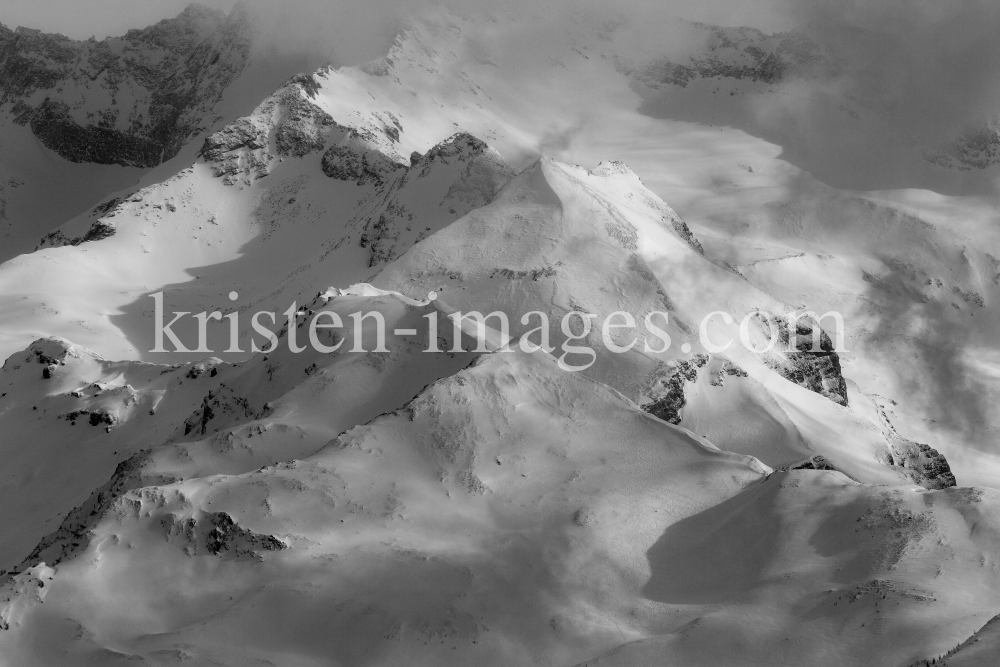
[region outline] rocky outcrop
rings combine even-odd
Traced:
[[[698,370],[706,365],[709,360],[709,356],[698,354],[687,360],[682,360],[667,364],[662,364],[655,373],[650,387],[651,401],[641,406],[643,410],[667,422],[675,425],[681,422],[680,410],[684,407],[686,400],[684,393],[684,382],[697,382]]]
[[[347,143],[332,146],[323,154],[321,163],[323,172],[329,177],[362,185],[372,183],[377,186],[382,186],[404,167],[377,150],[368,148],[356,131],[350,129],[350,135]]]
[[[270,413],[267,403],[256,409],[246,397],[240,395],[224,383],[220,383],[215,389],[211,391],[203,398],[202,405],[184,421],[182,434],[178,434],[178,439],[194,440],[203,437],[209,433],[209,426],[218,416],[225,419],[214,423],[213,432],[217,432],[225,426],[261,418]],[[214,369],[208,375],[213,376]]]
[[[839,357],[829,336],[811,317],[799,317],[792,332],[789,318],[773,315],[766,317],[760,312],[751,319],[763,334],[760,342],[754,340],[754,347],[761,350],[774,335],[775,344],[771,349],[761,354],[763,361],[771,368],[790,381],[826,397],[838,404],[846,406],[848,402],[846,381],[842,373]]]
[[[169,513],[160,518],[160,526],[169,542],[180,542],[186,555],[195,556],[206,554],[222,558],[237,560],[262,560],[259,551],[278,551],[288,548],[285,543],[271,535],[260,534],[239,526],[232,516],[225,512],[196,512],[185,519],[177,514]]]
[[[301,99],[292,99],[285,111],[285,117],[275,133],[275,149],[278,155],[300,157],[322,150],[326,140],[325,129],[336,124],[332,117],[315,105]]]
[[[119,164],[125,166],[150,167],[160,163],[164,156],[164,144],[148,136],[127,133],[106,127],[80,125],[73,117],[69,105],[64,102],[47,99],[27,116],[30,129],[43,145],[72,162],[91,162],[103,164]]]
[[[737,377],[748,377],[748,374],[741,368],[727,359],[722,365],[714,377],[710,381],[711,386],[724,386],[725,378],[726,376]]]
[[[775,471],[802,470],[830,470],[835,471],[838,469],[827,459],[820,455],[814,455],[808,459],[796,463],[788,464],[778,467]]]
[[[370,181],[383,183],[389,174],[401,168],[399,162],[376,149],[378,142],[371,129],[342,126],[312,101],[318,95],[319,83],[313,76],[300,74],[293,77],[257,107],[251,115],[238,119],[206,138],[199,154],[212,168],[214,174],[230,185],[239,182],[247,184],[268,175],[276,159],[283,157],[301,157],[321,151],[329,144],[334,143],[322,157],[322,169],[328,176],[364,184]]]
[[[253,179],[260,178],[268,175],[273,157],[268,151],[269,145],[269,128],[250,117],[239,119],[206,138],[199,155],[211,164],[214,175],[226,178],[226,183],[233,184],[241,174]]]
[[[954,487],[958,484],[945,457],[937,450],[925,444],[917,443],[900,438],[891,442],[892,456],[891,464],[904,468],[914,482],[929,489],[940,489]]]
[[[94,222],[85,234],[81,236],[70,238],[60,229],[55,230],[42,238],[39,244],[35,249],[50,248],[68,246],[76,246],[86,242],[97,241],[113,236],[117,231],[114,225],[103,220],[99,220]]]
[[[912,441],[900,434],[890,420],[883,406],[876,401],[877,411],[886,436],[887,448],[878,455],[878,459],[883,464],[902,468],[907,476],[915,483],[930,489],[939,489],[955,487],[957,482],[944,455],[928,445]]]
[[[0,107],[11,114],[15,123],[28,126],[41,143],[70,161],[150,168],[174,156],[188,140],[220,119],[213,109],[225,90],[246,66],[250,51],[252,24],[248,11],[239,4],[229,15],[193,4],[176,17],[113,39],[78,41],[25,28],[12,30],[0,25]]]
[[[218,556],[231,552],[237,557],[245,555],[258,558],[257,550],[270,551],[275,551],[287,548],[285,544],[271,535],[262,535],[241,527],[226,512],[213,512],[203,516],[201,522],[207,523],[211,528],[205,536],[204,543],[205,548],[210,554]],[[189,522],[201,523],[190,518]]]

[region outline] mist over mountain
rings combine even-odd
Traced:
[[[0,665],[706,665],[993,665],[999,647],[1000,397],[1000,240],[996,12],[992,3],[826,2],[594,3],[244,3],[157,7],[145,27],[67,38],[55,26],[19,27],[29,10],[0,14],[0,573]],[[91,4],[73,30],[124,23],[111,0]]]

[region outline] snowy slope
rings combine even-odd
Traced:
[[[303,433],[315,428],[281,406],[309,404],[292,391],[267,418],[204,442],[168,446],[118,471],[111,485],[82,506],[88,532],[80,548],[70,532],[47,553],[56,570],[35,564],[5,585],[4,653],[67,664],[141,656],[153,662],[180,658],[236,664],[259,658],[306,665],[318,659],[353,664],[509,663],[532,659],[569,665],[611,650],[612,664],[650,664],[650,656],[696,664],[773,664],[776,649],[786,662],[818,665],[877,656],[882,663],[897,664],[949,647],[977,628],[998,602],[991,557],[996,548],[995,494],[969,489],[929,492],[911,487],[870,487],[828,471],[772,473],[752,459],[721,452],[705,441],[645,414],[615,391],[561,370],[553,358],[512,352],[485,356],[470,368],[425,389],[406,407],[339,435],[302,460],[257,468],[272,451],[301,452]],[[99,603],[110,593],[130,610],[127,624],[116,608]],[[747,616],[768,621],[747,627]],[[127,588],[108,588],[108,576]]]
[[[287,346],[235,366],[217,360],[172,366],[106,361],[90,351],[57,339],[43,339],[10,358],[2,370],[3,383],[0,401],[5,477],[0,488],[6,537],[0,555],[0,569],[12,569],[74,509],[120,470],[131,471],[131,457],[172,445],[189,467],[161,472],[158,478],[169,479],[207,473],[191,452],[225,443],[222,456],[209,457],[209,472],[243,472],[279,459],[311,453],[342,431],[402,405],[428,383],[470,364],[471,355],[408,355],[398,362],[392,356],[352,354],[326,355],[312,350],[294,355]],[[382,312],[390,328],[412,326],[426,333],[426,323],[416,302],[379,294],[368,287],[332,298],[327,293],[308,304],[317,308],[327,303],[348,322],[345,347],[354,347],[348,314],[358,308]],[[278,442],[267,447],[233,449],[232,438],[252,437],[253,422],[279,416],[290,426],[279,428]],[[298,343],[309,343],[306,331],[300,332]],[[374,341],[366,340],[365,346],[374,350]],[[441,334],[450,341],[450,330]]]
[[[130,545],[161,563],[163,577],[185,576],[190,582],[172,604],[181,619],[200,606],[203,575],[231,590],[233,604],[205,611],[189,638],[160,626],[158,640],[141,623],[126,631],[113,613],[93,627],[97,634],[70,649],[77,661],[111,643],[128,653],[184,650],[199,660],[212,659],[241,664],[254,657],[305,661],[322,658],[365,665],[405,659],[428,665],[444,659],[509,665],[539,651],[557,662],[568,662],[618,635],[595,608],[605,596],[585,585],[589,574],[630,563],[642,570],[641,560],[615,546],[636,530],[654,536],[661,521],[687,515],[728,496],[766,470],[752,460],[723,453],[634,409],[613,393],[578,377],[567,384],[554,361],[518,354],[497,356],[429,389],[404,410],[347,432],[304,461],[218,479],[221,485],[199,480],[142,492],[163,509],[118,523],[98,526],[90,549],[122,577],[134,580]],[[212,516],[204,511],[229,513],[244,531],[275,537],[285,549],[241,548],[239,540],[220,548],[205,546],[196,523],[210,529]],[[33,614],[54,609],[60,616],[90,612],[62,604],[51,589],[44,605],[15,604],[5,617],[7,624],[34,625]],[[252,618],[258,640],[239,647],[196,639],[199,648],[184,648],[196,637],[231,633]],[[295,639],[281,650],[269,628],[274,622],[253,609],[269,608],[276,617],[297,615]],[[640,488],[664,517],[647,516],[633,493],[625,506],[598,500],[607,492],[623,488]],[[548,601],[526,620],[517,599],[540,584],[551,590]],[[272,593],[252,593],[261,577],[277,576],[286,583]],[[620,526],[602,540],[581,539],[611,521]],[[335,624],[335,631],[305,621],[319,612]],[[401,595],[370,597],[389,580]],[[84,565],[77,586],[100,585]],[[177,535],[167,540],[146,528],[147,523]],[[151,588],[131,586],[137,605]],[[188,515],[194,519],[193,543],[184,533]],[[646,460],[645,472],[637,477],[631,461]],[[372,646],[374,636],[394,636],[396,641]],[[59,570],[92,561],[86,553]],[[573,562],[592,562],[584,569],[563,567]],[[675,482],[662,487],[661,474],[673,475]],[[17,656],[22,648],[12,643],[4,651]],[[321,610],[331,604],[340,609],[331,616]],[[128,507],[134,501],[124,496],[115,505]],[[230,555],[218,562],[211,550]],[[624,513],[639,523],[614,519]],[[336,598],[358,600],[337,606]],[[494,432],[482,430],[493,419]],[[4,635],[16,642],[17,631]],[[537,509],[525,515],[526,503]]]
[[[698,665],[791,664],[808,665],[851,664],[908,664],[926,655],[942,652],[989,620],[997,595],[992,552],[997,540],[995,517],[983,533],[971,528],[995,513],[996,493],[967,489],[930,492],[903,488],[883,489],[854,485],[832,472],[796,471],[778,474],[690,521],[674,524],[648,552],[652,576],[643,590],[650,598],[679,605],[701,602],[716,602],[716,609],[664,635],[624,645],[583,665],[661,665],[680,663]],[[810,535],[807,546],[793,535]]]
[[[404,31],[386,57],[361,67],[324,68],[295,76],[167,163],[52,231],[38,250],[0,264],[0,432],[4,466],[0,489],[0,654],[16,664],[252,664],[484,664],[910,664],[955,648],[998,614],[996,490],[951,486],[973,482],[996,486],[988,406],[994,380],[995,209],[986,199],[913,190],[850,193],[823,185],[779,157],[780,148],[744,133],[650,110],[630,62],[652,62],[665,46],[630,41],[636,26],[595,24],[586,17],[550,34],[538,49],[503,48],[513,34],[531,36],[533,16],[482,21],[436,10]],[[561,368],[561,315],[668,312],[669,350],[612,353],[593,331],[594,365],[578,374]],[[844,311],[848,352],[747,351],[737,342],[723,354],[703,350],[697,326],[713,310],[729,311],[737,321],[711,320],[712,340],[738,339],[738,322],[750,312],[755,342],[793,310]],[[209,326],[209,352],[152,353],[152,297],[162,290],[166,310],[239,314],[241,351],[229,353],[226,321]],[[460,351],[429,354],[428,316],[439,315],[441,349],[454,349],[445,314],[472,311],[508,313],[513,349],[478,353],[467,326]],[[388,352],[357,353],[349,314],[376,309],[386,320]],[[718,75],[702,71],[685,86],[651,88],[691,111],[729,113],[699,86]],[[521,315],[535,309],[551,316],[552,355],[520,351]],[[291,339],[304,343],[319,312],[336,312],[346,326],[321,340],[339,351],[288,351]],[[275,312],[276,350],[251,354],[249,316],[259,310]],[[174,329],[192,348],[198,336],[190,317]],[[372,348],[371,321],[360,339]]]

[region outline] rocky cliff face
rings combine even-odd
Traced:
[[[229,185],[240,183],[246,185],[269,174],[278,157],[302,157],[321,150],[332,143],[322,157],[322,170],[328,177],[357,182],[360,186],[370,181],[381,186],[391,173],[402,167],[404,158],[392,148],[397,141],[401,127],[398,120],[388,111],[378,115],[378,122],[359,122],[342,126],[314,102],[319,84],[313,75],[300,74],[291,78],[247,116],[240,118],[206,138],[199,155],[212,165],[213,172]]]
[[[131,30],[124,36],[100,40],[78,41],[25,28],[11,30],[0,24],[0,109],[21,125],[26,125],[45,146],[71,161],[141,167],[152,167],[176,155],[186,141],[220,119],[213,111],[226,88],[246,66],[250,51],[252,21],[247,11],[239,5],[228,15],[192,4],[182,14],[141,30]]]
[[[655,371],[648,391],[652,394],[652,401],[642,406],[644,410],[672,424],[680,424],[682,419],[680,411],[686,403],[684,388],[685,382],[697,382],[698,371],[708,363],[709,359],[707,355],[696,354],[691,360],[680,360],[672,364],[661,364]]]
[[[834,346],[828,334],[820,328],[818,324],[805,317],[796,324],[794,351],[787,346],[792,333],[789,326],[779,318],[775,318],[775,322],[778,326],[779,338],[786,362],[774,364],[778,371],[786,378],[842,405],[848,405],[847,389],[838,354],[834,350]],[[813,345],[814,332],[818,332],[819,345]]]
[[[893,464],[905,468],[914,481],[930,489],[940,489],[954,487],[958,485],[946,458],[937,450],[925,444],[917,443],[904,439],[892,443],[893,455]]]

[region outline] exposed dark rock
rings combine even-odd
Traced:
[[[525,270],[514,270],[506,268],[501,268],[495,269],[490,275],[490,277],[499,276],[512,280],[528,279],[536,281],[544,277],[553,277],[557,274],[557,270],[553,267],[549,266],[544,268]]]
[[[47,99],[30,115],[30,127],[34,135],[47,147],[72,162],[88,162],[143,167],[154,166],[162,161],[164,147],[161,142],[146,136],[129,134],[98,125],[81,126],[71,116],[69,106],[63,102]]]
[[[30,352],[34,357],[37,363],[52,366],[64,365],[68,350],[63,343],[56,340],[39,339],[33,342],[29,348]]]
[[[255,178],[261,178],[269,173],[272,156],[267,152],[269,128],[247,116],[237,120],[206,138],[199,153],[211,166],[215,176],[226,176],[228,185],[234,183],[238,175],[242,173]]]
[[[208,434],[211,422],[218,417],[228,417],[227,425],[235,422],[240,423],[244,421],[262,418],[268,414],[269,410],[267,404],[255,409],[247,398],[236,394],[231,388],[224,383],[220,383],[217,388],[207,394],[203,399],[202,406],[193,412],[185,421],[183,425],[183,437],[189,435],[193,438],[199,438]]]
[[[772,326],[777,333],[777,342],[772,350],[761,356],[766,364],[785,378],[792,382],[826,397],[841,405],[848,405],[848,399],[846,381],[842,374],[839,357],[828,334],[809,316],[797,319],[794,336],[785,317],[769,316],[770,328],[762,314],[756,314],[752,320],[763,325],[763,330],[770,331]],[[814,341],[818,334],[818,346]]]
[[[912,481],[929,489],[942,489],[956,486],[957,482],[944,455],[928,445],[914,442],[900,435],[896,430],[882,406],[878,406],[878,412],[883,424],[889,430],[888,449],[879,459],[882,463],[903,468]]]
[[[255,550],[275,551],[287,548],[285,544],[271,535],[261,535],[239,526],[230,515],[224,512],[207,513],[204,518],[212,527],[205,537],[205,548],[211,555],[220,555],[233,550],[237,556],[246,554],[256,556]]]
[[[684,240],[695,250],[700,254],[704,254],[703,247],[691,231],[684,220],[681,218],[671,209],[668,215],[664,215],[664,220],[674,231],[674,232]]]
[[[329,177],[345,181],[352,181],[361,186],[371,182],[379,186],[385,185],[395,173],[403,167],[391,158],[376,150],[352,142],[347,145],[333,145],[324,153],[321,163],[323,172]]]
[[[203,376],[215,377],[217,374],[217,369],[213,364],[214,362],[207,361],[209,362],[201,362],[192,364],[185,376],[188,379],[196,379]]]
[[[9,104],[15,122],[28,126],[44,145],[70,161],[141,167],[152,167],[174,156],[190,138],[218,119],[213,108],[226,88],[246,66],[250,47],[250,15],[239,5],[228,15],[192,4],[178,16],[141,30],[131,30],[123,37],[81,41],[24,28],[12,31],[0,25],[0,105]],[[84,88],[88,100],[102,99],[91,91],[95,86],[108,92],[106,107],[84,108],[75,102]]]
[[[744,378],[749,376],[742,368],[732,362],[727,360],[722,365],[717,374],[710,382],[711,385],[716,386],[723,386],[725,376],[740,377]]]
[[[97,205],[92,211],[93,214],[99,216],[103,216],[112,212],[123,200],[118,198],[113,198],[108,201]]]
[[[301,85],[303,89],[310,99],[315,99],[320,89],[320,85],[313,75],[300,73],[292,77],[287,83],[296,83]]]
[[[102,220],[98,220],[93,223],[86,233],[82,236],[73,238],[69,238],[60,230],[55,230],[42,238],[36,250],[48,247],[77,246],[84,242],[97,241],[113,236],[117,231],[114,225]]]
[[[422,161],[424,170],[430,169],[436,160],[446,164],[456,159],[465,161],[481,154],[490,148],[487,144],[468,132],[459,132],[431,148],[423,157]]]
[[[905,468],[914,482],[930,489],[940,489],[953,487],[958,484],[945,457],[935,449],[925,444],[917,443],[900,438],[892,443],[893,457],[893,464]]]
[[[288,155],[299,157],[322,150],[326,141],[325,128],[336,125],[332,117],[317,106],[301,98],[293,97],[285,102],[284,116],[275,133],[275,148],[278,155]],[[309,91],[304,85],[303,90]]]
[[[211,166],[215,175],[224,177],[226,183],[232,185],[245,176],[245,183],[267,176],[274,161],[280,156],[302,157],[323,150],[329,140],[360,139],[361,135],[357,131],[338,125],[333,118],[310,100],[316,98],[320,84],[311,76],[300,74],[291,79],[256,108],[252,114],[238,119],[206,138],[199,153]],[[273,154],[271,143],[273,136]]]
[[[707,355],[697,354],[690,359],[662,365],[656,370],[650,391],[652,401],[643,405],[643,410],[668,422],[675,425],[681,422],[680,411],[686,403],[686,399],[684,395],[684,382],[696,382],[698,370],[707,364],[709,359]]]
[[[79,419],[86,416],[90,425],[95,426],[103,424],[109,427],[114,426],[118,421],[117,416],[105,410],[99,409],[93,411],[87,410],[78,410],[72,411],[62,416],[65,420],[74,423]]]
[[[816,455],[804,461],[797,463],[780,466],[777,470],[781,471],[794,470],[838,470],[828,459],[820,455]]]

